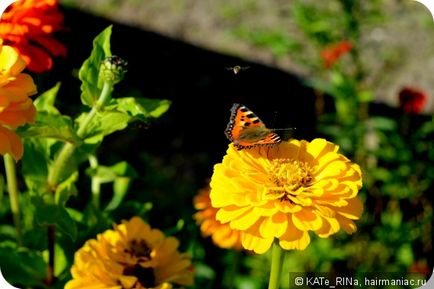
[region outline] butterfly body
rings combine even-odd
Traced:
[[[242,104],[235,103],[232,108],[230,120],[225,131],[227,138],[236,146],[238,150],[252,148],[258,146],[272,146],[281,142],[280,137],[270,129],[268,129],[265,125],[252,111]]]

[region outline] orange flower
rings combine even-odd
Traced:
[[[36,94],[36,87],[32,79],[29,75],[20,72],[25,68],[25,63],[19,56],[15,49],[9,46],[3,46],[0,39],[0,154],[4,154],[9,153],[17,160],[21,158],[23,153],[23,149],[21,141],[17,135],[12,130],[24,124],[34,122],[36,113],[36,110],[29,96]]]
[[[213,243],[221,248],[228,249],[232,248],[238,250],[242,249],[241,241],[240,236],[240,232],[236,230],[230,228],[229,224],[223,224],[219,221],[216,220],[217,208],[213,208],[211,204],[211,200],[209,196],[210,192],[210,188],[200,190],[198,195],[194,199],[194,205],[198,212],[193,216],[200,225],[201,232],[204,237],[211,236]]]
[[[325,68],[329,68],[333,66],[343,55],[351,50],[353,46],[352,46],[351,42],[347,41],[342,41],[328,46],[323,50],[321,52],[321,56],[323,60],[323,63]]]
[[[66,47],[58,41],[52,38],[53,33],[62,29],[63,16],[58,9],[58,4],[56,0],[22,0],[11,5],[2,16],[0,24],[0,36],[4,41],[4,43],[17,49],[27,64],[27,67],[30,71],[38,73],[44,72],[52,68],[52,60],[51,56],[66,56]]]

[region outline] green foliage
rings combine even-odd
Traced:
[[[131,213],[144,214],[152,208],[152,203],[124,202],[133,181],[138,175],[134,168],[124,160],[109,166],[98,165],[96,157],[99,148],[105,137],[115,132],[123,130],[132,122],[137,121],[149,123],[163,115],[169,108],[170,102],[166,100],[126,97],[112,99],[111,94],[114,84],[104,83],[99,74],[100,63],[106,56],[111,55],[110,47],[111,25],[95,38],[91,55],[83,64],[79,72],[81,83],[83,111],[90,106],[90,111],[74,116],[64,115],[56,108],[56,99],[60,97],[60,82],[36,98],[34,103],[38,112],[35,124],[20,127],[17,131],[23,139],[25,152],[22,160],[21,173],[27,190],[21,195],[22,219],[22,230],[25,237],[24,247],[18,248],[19,237],[11,226],[5,225],[0,226],[0,235],[5,242],[0,243],[0,267],[10,282],[24,286],[41,286],[47,275],[47,265],[50,255],[54,254],[55,262],[54,274],[61,280],[54,286],[60,288],[71,277],[68,273],[76,246],[76,242],[82,242],[107,228],[113,220],[110,214],[119,213],[122,205]],[[79,189],[85,182],[82,167],[87,159],[95,161],[86,171],[92,182],[92,201],[81,211],[71,207],[71,197],[78,196],[86,198],[86,190]],[[103,194],[104,210],[99,210],[101,185],[112,183],[112,196]],[[57,238],[61,241],[52,248],[44,249],[47,239]],[[11,209],[7,202],[0,209],[0,219],[7,215]],[[0,198],[3,198],[4,182],[0,174]],[[47,230],[54,232],[54,236],[47,235]]]
[[[81,95],[81,99],[82,103],[90,107],[91,107],[95,104],[102,89],[102,80],[99,73],[99,70],[101,63],[106,57],[111,56],[110,45],[110,39],[112,31],[112,26],[109,26],[94,39],[93,44],[93,48],[92,52],[90,56],[83,64],[79,71],[79,77],[82,82],[81,87],[82,94]]]
[[[60,82],[38,96],[34,102],[38,112],[35,124],[20,127],[16,132],[23,138],[25,153],[19,166],[21,221],[21,241],[12,222],[12,209],[7,199],[5,179],[0,175],[0,268],[9,281],[22,287],[45,288],[49,258],[54,252],[56,281],[50,288],[62,288],[70,278],[70,270],[76,250],[89,240],[121,220],[136,215],[160,226],[167,235],[175,235],[181,242],[180,247],[193,257],[196,282],[192,288],[263,288],[267,287],[270,253],[260,256],[216,248],[208,238],[202,238],[192,216],[195,212],[190,201],[200,181],[187,164],[192,162],[184,156],[167,160],[147,152],[133,152],[136,158],[124,161],[122,152],[104,144],[118,137],[133,122],[150,123],[163,116],[170,109],[171,101],[130,96],[112,97],[113,86],[108,86],[100,76],[100,62],[110,54],[111,25],[95,38],[92,52],[79,71],[81,86],[81,105],[75,115],[65,115],[55,105],[62,100]],[[254,45],[267,49],[276,57],[289,57],[295,61],[303,56],[308,60],[302,63],[311,77],[305,81],[327,102],[331,102],[332,109],[318,112],[318,132],[339,145],[341,150],[353,161],[361,165],[364,183],[360,195],[365,207],[362,219],[356,221],[358,231],[352,235],[339,233],[331,238],[320,238],[311,234],[311,243],[306,250],[286,252],[281,288],[289,288],[286,272],[341,272],[345,270],[355,274],[389,271],[408,272],[417,264],[431,264],[427,256],[432,251],[432,201],[429,196],[434,184],[434,122],[432,117],[405,115],[399,110],[390,115],[373,110],[375,77],[363,61],[365,46],[364,35],[371,24],[385,20],[380,1],[354,1],[340,0],[325,3],[314,1],[295,1],[288,10],[292,21],[297,27],[298,33],[287,27],[270,28],[240,26],[231,30],[236,36],[247,40]],[[343,40],[350,40],[354,48],[330,67],[325,67],[320,54],[324,48]],[[222,14],[234,22],[243,12],[228,4]],[[48,248],[48,228],[55,229],[55,247]],[[249,11],[257,9],[256,2],[248,0]],[[123,150],[128,150],[127,141],[119,138]]]
[[[377,26],[387,24],[386,10],[391,7],[383,1],[366,1],[339,0],[326,2],[316,1],[294,1],[290,6],[290,20],[295,24],[278,31],[271,29],[261,31],[257,27],[248,28],[242,26],[234,30],[237,36],[249,40],[252,44],[266,48],[277,57],[288,57],[302,67],[308,76],[305,83],[316,90],[319,103],[331,103],[332,109],[317,110],[317,130],[327,138],[338,144],[345,155],[362,167],[364,188],[360,194],[365,204],[363,219],[357,222],[358,231],[349,244],[339,238],[313,241],[304,252],[290,252],[287,271],[314,272],[341,272],[342,262],[349,272],[385,271],[406,272],[413,269],[419,260],[428,263],[426,256],[431,253],[432,203],[428,196],[434,187],[434,170],[430,164],[434,161],[434,119],[430,117],[404,114],[403,110],[390,109],[393,113],[376,109],[376,85],[389,76],[391,61],[399,62],[399,57],[391,58],[398,51],[396,47],[377,47],[366,40]],[[352,44],[351,50],[342,55],[335,51],[329,51],[343,40]],[[238,276],[236,287],[255,288],[249,283],[254,279],[251,273],[244,283],[244,277]],[[367,61],[374,56],[388,63],[381,68]],[[330,53],[331,66],[325,66],[324,52]],[[427,272],[433,271],[426,265]],[[249,268],[256,267],[250,263]]]
[[[64,206],[46,202],[44,199],[36,196],[32,198],[32,202],[35,208],[35,219],[37,224],[41,226],[54,225],[61,231],[69,236],[73,240],[75,240],[77,236],[77,228],[75,223],[66,210]]]
[[[117,209],[121,204],[127,193],[133,179],[138,177],[137,173],[131,165],[124,161],[123,161],[109,167],[105,166],[99,166],[87,169],[87,173],[92,179],[94,185],[99,186],[105,183],[113,183],[113,196],[110,201],[104,210],[109,211]]]
[[[289,37],[283,29],[277,29],[272,31],[266,30],[258,30],[252,31],[245,27],[239,27],[238,29],[234,30],[234,34],[238,37],[242,38],[247,40],[256,46],[261,47],[267,48],[277,57],[282,57],[287,55],[291,51],[302,49],[300,45]]]
[[[150,118],[151,119],[159,118],[163,114],[169,109],[171,103],[167,100],[151,99],[141,98],[126,97],[122,98],[116,98],[116,106],[119,111],[123,112],[128,115],[135,120],[139,120],[144,122],[148,122]]]
[[[8,241],[0,243],[0,266],[3,274],[10,283],[19,284],[22,286],[41,286],[46,275],[46,264],[41,254],[32,250],[24,248],[20,248],[15,244]]]

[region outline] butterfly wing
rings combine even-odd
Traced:
[[[228,139],[239,149],[250,148],[259,145],[275,145],[281,141],[280,137],[265,126],[265,124],[249,109],[244,105],[235,103],[231,109],[231,117],[226,129],[225,133]]]

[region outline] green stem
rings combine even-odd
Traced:
[[[48,176],[48,184],[50,188],[50,191],[54,193],[56,189],[56,187],[61,181],[60,177],[61,175],[64,171],[67,165],[68,161],[71,157],[74,151],[75,151],[76,145],[71,143],[65,143],[60,152],[57,156],[51,169]]]
[[[110,99],[111,91],[113,84],[109,82],[105,82],[99,98],[92,108],[91,110],[82,123],[77,132],[77,136],[80,138],[84,137],[89,124],[98,111],[99,110],[106,105],[109,99]]]
[[[16,173],[15,162],[11,155],[7,154],[4,157],[4,162],[6,174],[8,190],[10,198],[11,210],[13,215],[13,219],[17,235],[18,245],[22,245],[21,223],[20,218],[19,195]]]
[[[62,181],[61,176],[65,169],[69,160],[70,160],[78,144],[69,143],[65,143],[54,162],[54,163],[48,177],[48,184],[51,190],[51,191],[55,191],[56,186]],[[84,120],[81,124],[77,131],[77,136],[82,139],[86,136],[86,132],[90,123],[96,114],[100,109],[106,105],[110,98],[112,88],[113,84],[109,82],[105,82],[99,98],[90,111]]]
[[[228,283],[228,289],[236,288],[235,287],[235,282],[237,274],[239,273],[240,261],[241,256],[242,252],[238,250],[232,250],[232,252],[233,256],[229,273]]]
[[[282,268],[283,260],[283,252],[281,248],[277,242],[273,242],[272,252],[271,269],[268,289],[278,289],[280,284],[280,277]]]
[[[96,209],[99,209],[100,205],[100,198],[101,184],[98,179],[98,178],[94,176],[91,180],[91,181],[92,201]],[[95,155],[90,155],[89,158],[90,167],[93,169],[97,169],[98,165],[98,160]]]

